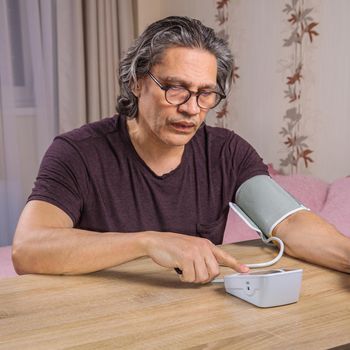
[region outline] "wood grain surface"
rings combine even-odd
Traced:
[[[142,258],[112,269],[81,276],[56,276],[28,275],[0,280],[0,349],[46,349],[239,349],[326,349],[350,343],[350,276],[286,257],[273,267],[304,268],[301,296],[298,303],[278,307],[262,309],[227,294],[222,284],[193,285],[180,282],[175,272],[158,266],[147,258]],[[246,263],[270,260],[276,252],[256,241],[222,246],[226,250]],[[222,275],[234,273],[227,268],[221,268]]]

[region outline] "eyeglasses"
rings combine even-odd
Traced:
[[[196,92],[191,91],[184,87],[180,86],[162,85],[157,78],[155,78],[151,72],[147,73],[150,77],[165,93],[165,97],[166,101],[170,104],[179,106],[185,103],[190,99],[192,95],[195,95],[197,104],[201,109],[210,109],[215,108],[219,104],[222,99],[226,98],[225,95],[215,91],[205,90],[200,91]]]

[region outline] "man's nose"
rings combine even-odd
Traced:
[[[182,104],[178,107],[179,112],[183,112],[188,114],[189,115],[195,115],[199,114],[200,110],[200,108],[197,103],[197,97],[196,95],[192,95],[186,103]]]

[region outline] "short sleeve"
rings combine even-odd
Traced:
[[[38,175],[34,184],[34,187],[27,201],[34,200],[40,200],[45,201],[58,207],[68,214],[75,226],[79,220],[83,208],[84,196],[88,190],[88,179],[86,167],[83,159],[74,144],[63,138],[57,137],[51,145],[44,156],[40,166]]]
[[[269,175],[267,166],[264,164],[263,160],[254,148],[245,140],[235,133],[231,141],[230,149],[232,153],[231,155],[233,162],[233,166],[234,170],[237,175],[237,180],[236,189],[244,182],[254,176],[259,175]]]

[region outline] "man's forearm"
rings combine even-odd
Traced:
[[[286,253],[290,255],[312,263],[314,263],[341,271],[350,273],[350,238],[343,235],[333,226],[312,212],[302,211],[294,214],[279,224],[272,233],[284,241],[286,248]]]
[[[16,270],[19,274],[32,273],[57,274],[79,274],[92,272],[118,265],[145,255],[144,247],[142,244],[142,233],[100,233],[71,228],[37,228],[30,236],[36,239],[32,241],[26,240],[14,242],[13,249],[13,262]]]

